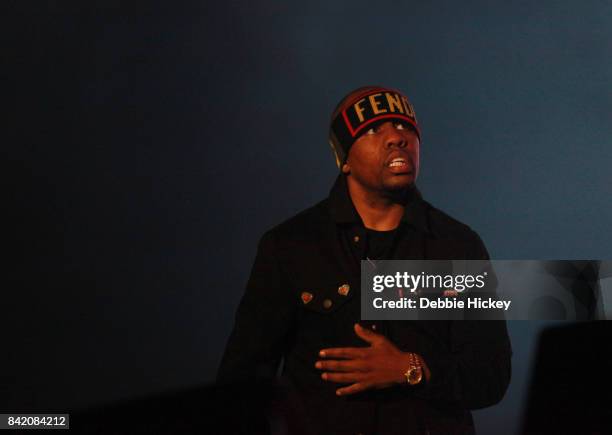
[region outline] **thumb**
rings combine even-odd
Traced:
[[[371,344],[378,342],[382,336],[374,332],[367,328],[363,327],[357,323],[355,323],[354,328],[355,331],[358,336],[365,341]]]

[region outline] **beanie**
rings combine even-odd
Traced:
[[[339,169],[345,163],[350,148],[359,136],[371,128],[388,121],[400,120],[413,127],[420,141],[420,132],[413,107],[405,95],[394,89],[376,86],[369,86],[356,89],[345,96],[336,107],[331,119],[329,133],[329,142],[334,152]]]

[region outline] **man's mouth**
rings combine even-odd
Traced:
[[[400,175],[404,176],[409,175],[413,173],[414,167],[411,159],[407,156],[397,155],[396,156],[387,161],[385,166],[389,172],[393,174],[398,176]]]
[[[404,167],[408,164],[406,159],[401,157],[399,157],[392,159],[387,165],[388,167],[393,168],[399,168]]]

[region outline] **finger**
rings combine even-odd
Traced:
[[[320,360],[315,363],[315,367],[322,370],[338,372],[363,371],[363,363],[357,362],[360,360]]]
[[[355,322],[354,329],[358,336],[365,341],[371,344],[377,343],[384,339],[384,336],[381,335],[374,332],[369,329],[361,327],[362,326]]]
[[[369,384],[357,382],[347,387],[339,388],[341,389],[336,390],[336,394],[340,396],[348,395],[358,393],[366,390],[370,388],[368,385]]]
[[[344,383],[351,383],[363,381],[364,377],[363,373],[355,372],[339,373],[329,372],[325,372],[320,376],[323,380],[331,382]]]
[[[336,348],[324,349],[319,352],[319,356],[325,358],[332,358],[355,359],[362,359],[364,356],[364,348],[353,348],[348,347],[344,348]]]

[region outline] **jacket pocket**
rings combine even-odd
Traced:
[[[359,340],[355,341],[356,336],[352,325],[360,320],[360,299],[350,284],[343,288],[344,283],[339,283],[306,290],[299,290],[296,296],[300,305],[297,334],[302,340],[320,348],[325,347],[335,347],[343,345],[359,345]]]

